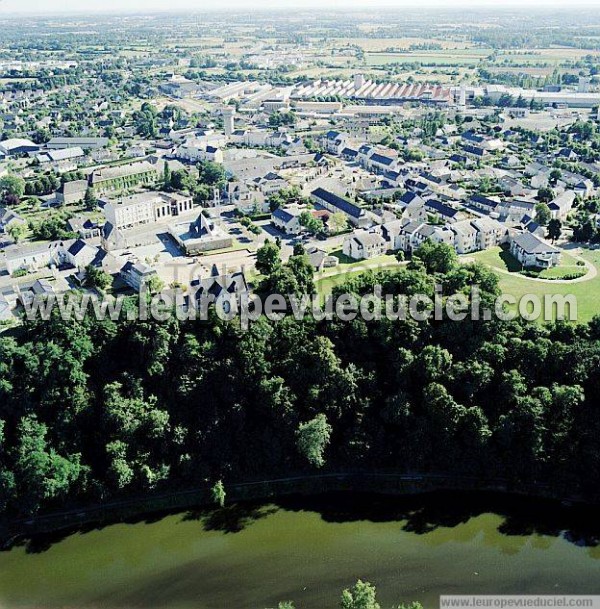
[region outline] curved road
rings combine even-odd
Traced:
[[[511,276],[518,276],[528,281],[538,282],[555,285],[558,284],[569,284],[585,282],[595,279],[598,274],[598,270],[595,265],[578,255],[569,252],[569,255],[576,260],[582,262],[584,266],[587,270],[586,274],[580,277],[572,279],[548,279],[536,277],[531,277],[497,267],[497,266],[486,264],[487,266],[495,271]],[[470,256],[460,258],[464,262],[474,262],[477,260]]]

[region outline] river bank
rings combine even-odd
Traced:
[[[502,493],[565,502],[569,504],[586,503],[582,497],[576,495],[558,494],[555,489],[544,484],[520,486],[508,481],[496,479],[483,480],[479,478],[462,477],[428,474],[359,473],[333,473],[296,476],[276,479],[226,484],[227,503],[249,501],[267,501],[273,498],[294,495],[310,495],[341,492],[372,493],[394,496],[414,495],[439,491],[484,492]],[[8,548],[19,538],[97,524],[113,523],[132,518],[213,505],[210,485],[200,488],[114,502],[46,514],[27,519],[17,520],[0,524],[0,548]]]

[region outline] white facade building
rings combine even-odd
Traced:
[[[115,228],[120,230],[157,222],[176,216],[193,209],[193,199],[190,195],[170,194],[158,192],[145,192],[118,199],[105,201],[104,212],[106,218]]]

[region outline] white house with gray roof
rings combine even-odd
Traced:
[[[282,207],[276,209],[272,212],[271,217],[272,224],[277,228],[286,234],[295,235],[300,233],[303,229],[300,223],[300,216],[303,210],[302,210],[296,206],[289,206],[284,208]]]
[[[480,250],[478,239],[478,229],[468,220],[464,220],[450,225],[450,230],[455,234],[455,239],[454,239],[456,252],[459,254],[465,254]]]
[[[561,259],[561,253],[559,249],[546,242],[532,234],[528,232],[515,235],[511,238],[510,250],[511,254],[525,267],[546,268],[550,268],[559,264]]]
[[[367,260],[384,254],[389,247],[386,241],[379,232],[356,231],[344,239],[343,248],[343,253],[347,256],[355,260]]]
[[[548,205],[553,219],[557,219],[564,220],[572,208],[576,198],[576,194],[572,191],[565,191],[550,202]]]

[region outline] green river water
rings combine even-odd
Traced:
[[[326,609],[338,607],[340,591],[361,577],[376,585],[382,609],[388,609],[392,604],[418,599],[428,608],[437,607],[439,594],[546,593],[600,593],[600,547],[593,513],[583,516],[544,503],[444,495],[405,499],[345,495],[310,499],[284,500],[276,505],[229,507],[222,511],[173,514],[133,523],[124,523],[29,541],[0,554],[0,608],[31,608],[263,609],[276,606],[279,600],[294,600],[297,609]]]

